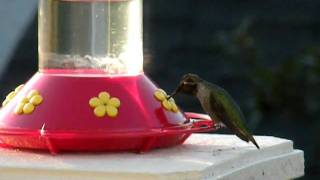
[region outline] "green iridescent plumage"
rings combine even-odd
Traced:
[[[218,123],[223,125],[230,129],[234,133],[241,139],[247,142],[251,141],[258,149],[260,148],[244,123],[245,118],[239,106],[235,102],[228,92],[216,85],[208,82],[202,79],[198,76],[194,74],[186,74],[182,79],[179,85],[176,89],[171,96],[175,96],[179,92],[196,96],[200,102],[205,112],[214,120]]]

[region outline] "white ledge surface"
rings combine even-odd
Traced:
[[[194,134],[183,145],[167,149],[154,150],[145,154],[123,153],[76,154],[59,154],[55,156],[48,154],[5,149],[0,149],[0,179],[17,180],[15,179],[50,180],[94,180],[117,179],[137,179],[141,180],[146,179],[209,179],[234,179],[241,180],[268,179],[272,180],[283,179],[293,179],[304,175],[304,161],[303,152],[299,150],[294,150],[292,141],[273,137],[258,136],[254,137],[263,149],[257,150],[252,144],[248,144],[231,135],[218,135]]]

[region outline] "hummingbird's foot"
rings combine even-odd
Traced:
[[[215,123],[214,125],[215,129],[219,129],[227,127],[222,123],[221,122],[219,123]]]

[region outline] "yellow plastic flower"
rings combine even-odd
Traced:
[[[27,96],[22,98],[15,108],[14,111],[14,113],[18,115],[27,114],[32,114],[37,106],[38,106],[43,102],[43,98],[38,90],[31,90],[27,95]]]
[[[15,90],[10,92],[6,97],[7,98],[3,101],[2,106],[3,107],[7,105],[18,93],[23,87],[24,86],[23,84],[15,88]]]
[[[120,107],[121,103],[121,102],[118,98],[114,97],[111,97],[109,93],[104,91],[102,92],[100,92],[98,96],[90,99],[89,102],[90,107],[94,109],[93,111],[95,116],[98,117],[102,118],[106,116],[106,115],[112,118],[114,118],[118,116],[119,112],[118,108]]]
[[[167,110],[175,113],[179,112],[179,109],[175,102],[173,98],[168,99],[168,96],[166,92],[162,89],[157,89],[154,94],[155,99],[160,102],[161,102],[162,106]]]

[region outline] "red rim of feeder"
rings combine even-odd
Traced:
[[[142,140],[140,147],[136,147],[130,150],[137,151],[140,153],[146,152],[154,148],[158,148],[177,145],[182,144],[192,133],[196,133],[212,131],[216,130],[214,123],[208,116],[204,114],[200,114],[196,113],[186,112],[185,114],[188,119],[193,121],[186,124],[174,127],[158,129],[152,129],[148,131],[139,131],[117,132],[105,132],[101,131],[97,132],[87,131],[88,132],[80,131],[71,131],[67,132],[51,131],[42,130],[36,131],[32,131],[17,129],[13,129],[9,130],[5,129],[0,129],[0,136],[5,137],[13,137],[18,138],[17,143],[20,143],[19,138],[23,141],[29,140],[33,138],[38,138],[42,144],[40,142],[38,149],[46,150],[45,149],[49,150],[51,154],[57,154],[60,150],[56,145],[66,140],[81,141],[85,143],[89,140],[106,140],[111,139],[115,142],[120,142],[135,139]],[[180,136],[177,142],[171,143],[163,143],[160,146],[159,143],[167,138],[175,138],[172,136]],[[6,143],[0,142],[2,147],[11,148],[11,146]],[[77,144],[72,144],[68,147],[70,151],[71,150],[78,147],[71,147],[73,146],[77,146]],[[102,152],[107,149],[101,149]],[[3,141],[7,138],[2,138]],[[31,145],[35,147],[35,144]],[[40,149],[40,143],[42,146]]]

